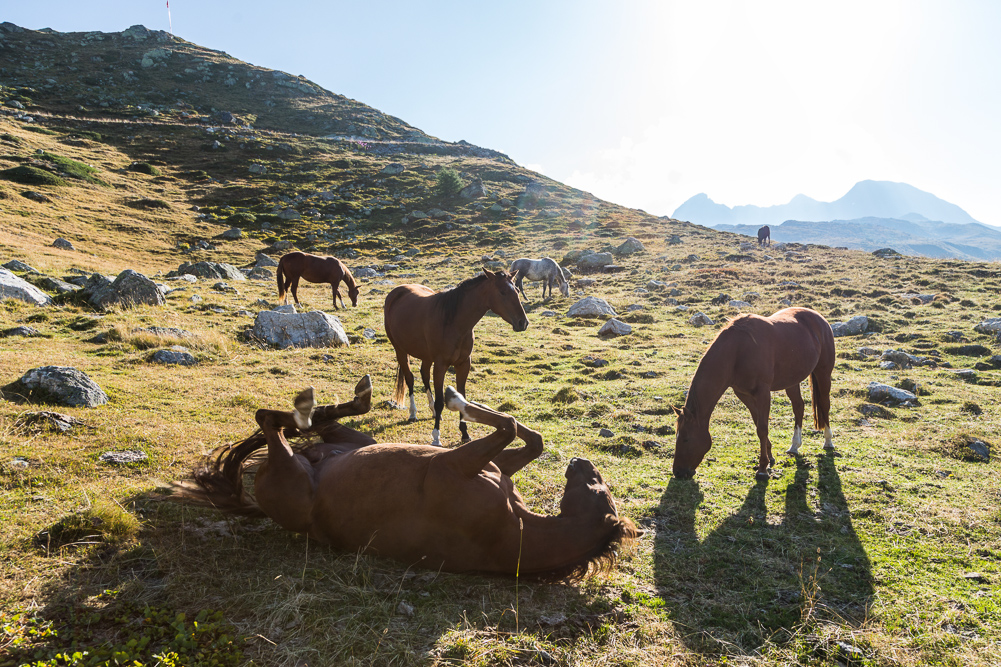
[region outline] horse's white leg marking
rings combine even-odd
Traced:
[[[299,430],[306,430],[310,428],[311,424],[311,416],[315,408],[314,387],[309,387],[298,394],[294,401],[294,405],[293,418],[296,425]]]
[[[440,429],[432,429],[432,441],[431,446],[441,447],[440,440]]]
[[[786,453],[789,455],[796,455],[802,443],[802,427],[798,426],[795,427],[791,445]]]
[[[466,409],[470,403],[456,390],[450,386],[445,389],[445,405],[449,410],[458,411],[464,421],[473,422],[479,422],[476,418],[468,415]]]
[[[832,441],[833,435],[832,430],[829,425],[824,430],[825,440],[824,448],[829,450],[833,450],[834,446]]]
[[[409,396],[410,402],[410,412],[409,419],[416,420],[417,416],[416,404],[414,394],[411,392]]]

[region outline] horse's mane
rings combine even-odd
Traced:
[[[578,582],[590,577],[610,570],[619,556],[619,546],[627,546],[643,534],[629,518],[619,517],[603,540],[588,553],[575,562],[547,571],[525,575],[528,578],[546,583],[567,582]]]
[[[443,322],[447,325],[453,322],[461,306],[467,292],[482,284],[487,279],[486,274],[481,274],[463,281],[453,288],[449,290],[436,295],[436,304],[442,316]]]
[[[348,285],[349,290],[356,288],[356,282],[350,270],[342,260],[340,263],[343,270],[343,278],[344,282]]]
[[[192,472],[193,481],[174,482],[170,485],[172,492],[167,499],[209,507],[231,514],[262,518],[267,516],[254,499],[244,488],[244,475],[260,462],[261,457],[256,452],[267,445],[263,432],[259,429],[242,441],[220,446],[208,454]],[[331,422],[303,434],[294,429],[287,428],[285,434],[294,450],[301,451],[309,448],[319,435],[319,442],[333,440],[332,433],[342,426],[336,422]]]

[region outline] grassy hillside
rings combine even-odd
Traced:
[[[109,660],[180,664],[261,665],[588,665],[611,664],[992,665],[1001,660],[1001,556],[998,463],[979,460],[964,444],[978,438],[993,445],[999,417],[997,339],[972,330],[980,320],[998,315],[1001,269],[995,264],[893,257],[814,246],[793,246],[783,254],[740,245],[741,237],[618,207],[523,169],[502,156],[460,145],[322,139],[287,120],[227,128],[186,118],[172,100],[153,118],[93,104],[80,113],[73,89],[32,90],[23,80],[2,92],[25,107],[0,118],[0,171],[30,166],[63,180],[62,186],[0,180],[0,264],[16,258],[50,277],[134,269],[159,280],[184,261],[211,260],[245,266],[281,240],[299,249],[342,256],[352,268],[375,267],[385,276],[362,280],[359,307],[337,312],[352,340],[350,348],[277,351],[246,340],[255,313],[277,300],[273,280],[171,283],[166,305],[99,312],[69,296],[48,307],[0,301],[0,331],[31,325],[41,336],[0,338],[0,385],[44,364],[82,369],[107,392],[110,402],[92,410],[0,401],[0,664],[96,664]],[[361,374],[373,375],[374,410],[348,424],[388,442],[428,442],[432,423],[426,410],[416,425],[389,404],[395,359],[382,327],[382,300],[394,284],[419,281],[440,290],[478,272],[485,256],[502,261],[617,245],[629,235],[641,239],[646,251],[616,259],[624,270],[571,281],[572,297],[539,301],[537,284],[526,284],[530,329],[520,334],[490,315],[479,324],[468,395],[514,415],[546,437],[546,453],[514,479],[534,511],[556,513],[568,459],[582,455],[597,464],[624,513],[647,531],[610,573],[573,586],[421,571],[394,562],[326,549],[267,521],[240,519],[163,501],[159,493],[168,481],[185,478],[207,450],[250,434],[257,407],[287,407],[298,389],[314,384],[322,403],[346,397]],[[691,482],[671,479],[675,419],[669,406],[680,403],[703,350],[735,309],[712,301],[722,293],[749,301],[754,312],[770,315],[785,298],[837,321],[865,313],[872,321],[870,334],[839,339],[832,399],[836,454],[823,453],[821,434],[808,432],[799,458],[779,457],[771,480],[755,483],[756,437],[747,411],[731,393],[724,396],[711,423],[715,446]],[[54,55],[48,72],[94,62],[85,48],[103,48],[110,78],[123,78],[113,50],[134,59],[160,42],[74,35],[76,56],[62,46],[65,36],[3,32],[3,65],[25,77],[31,66],[10,54],[14,43]],[[634,329],[624,338],[599,338],[600,322],[568,318],[565,310],[582,295],[605,297]],[[435,197],[435,176],[443,166],[482,182],[491,196],[471,201]],[[920,400],[910,408],[873,405],[864,390],[871,380],[916,389]],[[64,435],[27,422],[25,414],[40,409],[70,414],[85,423]],[[901,350],[933,360],[928,366],[886,370],[864,348]],[[782,450],[793,434],[789,400],[777,393],[772,407],[772,441]],[[171,66],[144,70],[143,89],[204,90],[177,76]],[[199,362],[187,367],[150,364],[151,352],[175,344],[187,346]],[[217,90],[205,88],[198,104],[248,114],[253,96],[212,101]],[[299,291],[305,306],[331,312],[328,287],[307,285]],[[143,451],[146,461],[116,467],[99,461],[102,452]],[[321,123],[345,123],[333,100],[310,111]],[[297,91],[274,88],[275,109],[306,104]],[[457,446],[458,427],[450,414],[443,421],[443,443]],[[448,215],[402,222],[405,214],[434,207]],[[380,137],[403,136],[406,126],[379,122]],[[696,328],[687,320],[699,310],[717,324]],[[180,328],[190,336],[142,331],[154,326]],[[177,41],[185,54],[223,55]],[[219,238],[234,225],[244,232],[237,241]],[[77,250],[53,248],[57,236],[70,240]],[[396,176],[381,172],[390,162],[405,166]]]

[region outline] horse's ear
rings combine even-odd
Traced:
[[[513,283],[516,280],[518,275],[521,269],[517,269],[510,272],[510,279]]]
[[[674,405],[671,405],[672,410],[674,411],[679,418],[683,416],[684,412],[684,407],[680,408]]]
[[[491,278],[495,275],[492,272],[485,267],[483,267],[482,270],[484,274],[487,278]]]

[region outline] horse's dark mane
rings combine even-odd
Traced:
[[[343,270],[343,279],[346,284],[350,290],[356,288],[356,283],[350,270],[342,261],[341,263],[341,267]]]
[[[486,274],[481,274],[463,281],[453,288],[449,290],[436,295],[436,305],[442,316],[443,322],[447,325],[453,322],[461,306],[467,292],[482,284],[487,279]]]
[[[607,535],[589,552],[575,562],[547,571],[525,575],[525,577],[533,580],[550,583],[563,582],[578,582],[590,576],[609,571],[614,564],[618,556],[620,546],[628,545],[643,534],[629,518],[619,518],[612,527]]]

